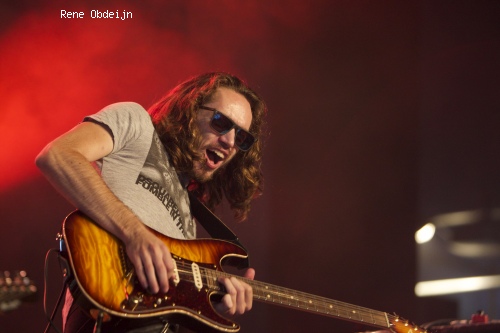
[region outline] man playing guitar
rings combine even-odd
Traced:
[[[223,199],[227,200],[236,217],[241,220],[247,217],[252,199],[261,193],[263,179],[260,167],[262,152],[261,128],[266,110],[264,102],[240,78],[224,73],[208,73],[187,80],[170,91],[147,111],[138,104],[129,102],[113,104],[86,118],[77,126],[48,144],[36,158],[36,165],[58,191],[77,208],[123,244],[127,258],[133,266],[135,277],[142,288],[152,295],[168,293],[178,273],[169,246],[156,236],[154,231],[178,240],[196,238],[196,225],[190,210],[189,190],[210,208],[216,207]],[[218,277],[218,282],[224,286],[225,293],[216,305],[218,311],[230,315],[241,314],[251,309],[253,296],[252,287],[241,279],[230,275]],[[173,332],[182,330],[178,325],[160,318],[151,317],[147,320],[123,318],[115,318],[99,326],[102,332]],[[64,333],[91,332],[95,329],[95,319],[84,304],[73,297],[75,293],[67,292],[63,315]],[[253,279],[255,272],[250,268],[243,274],[246,279]]]

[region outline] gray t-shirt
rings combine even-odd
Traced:
[[[172,238],[185,239],[195,238],[196,232],[196,226],[191,214],[188,194],[185,188],[181,183],[175,170],[170,164],[168,156],[155,130],[148,112],[140,104],[129,102],[122,102],[109,105],[97,113],[86,118],[85,121],[92,121],[100,124],[109,131],[113,137],[114,144],[112,152],[107,156],[96,162],[97,167],[111,191],[122,201],[148,226]]]

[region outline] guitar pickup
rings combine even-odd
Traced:
[[[203,285],[202,279],[199,266],[194,262],[191,265],[192,272],[193,276],[194,283],[196,287],[198,290],[199,291],[202,289]]]
[[[176,260],[173,260],[174,267],[174,271],[173,282],[176,287],[180,281],[180,278],[177,266]]]

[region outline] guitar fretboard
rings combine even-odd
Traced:
[[[374,326],[388,329],[391,325],[389,320],[392,316],[386,313],[318,296],[270,284],[238,277],[250,285],[253,289],[254,300],[312,313],[345,320],[362,323],[370,326]],[[205,268],[201,268],[200,271],[204,280],[204,285],[212,290],[219,291],[223,289],[218,282],[218,277],[232,277],[232,274]],[[180,262],[176,263],[183,278],[192,279],[191,268],[189,265]]]
[[[281,287],[254,281],[248,281],[253,286],[254,298],[260,301],[267,302],[286,307],[299,309],[303,311],[319,314],[331,317],[336,317],[352,321],[365,323],[386,328],[390,326],[386,313],[372,310],[365,308],[301,292]]]

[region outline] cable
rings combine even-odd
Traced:
[[[65,287],[67,283],[67,279],[65,278],[62,288],[55,306],[50,317],[48,314],[47,309],[47,294],[48,286],[47,288],[48,278],[48,263],[50,254],[54,252],[58,252],[58,257],[60,257],[59,253],[59,249],[53,248],[48,250],[45,258],[44,275],[44,286],[43,303],[44,313],[48,321],[47,325],[45,329],[44,333],[47,333],[52,326],[58,333],[61,333],[61,330],[55,325],[53,321],[58,309],[65,291]]]

